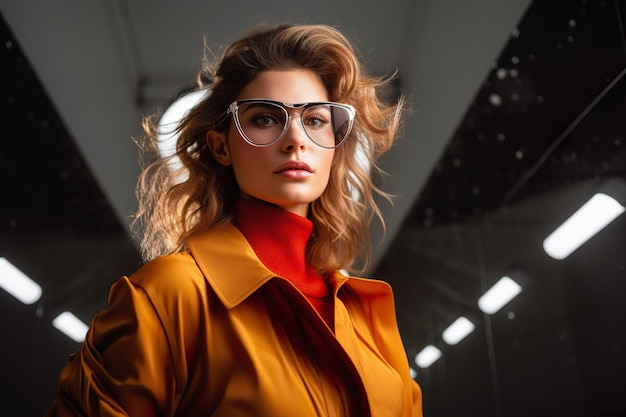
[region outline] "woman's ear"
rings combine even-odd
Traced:
[[[207,132],[206,135],[205,140],[214,157],[220,165],[228,166],[232,165],[232,161],[228,145],[227,139],[225,133],[218,132],[212,129]]]

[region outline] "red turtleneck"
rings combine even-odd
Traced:
[[[245,237],[263,264],[274,273],[287,279],[303,293],[326,322],[332,329],[333,307],[331,288],[307,261],[306,254],[307,244],[313,230],[313,225],[310,220],[270,204],[252,200],[237,200],[235,208],[235,225]]]

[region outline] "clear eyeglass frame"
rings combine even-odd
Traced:
[[[293,116],[297,114],[300,121],[300,125],[310,140],[318,146],[328,149],[334,149],[340,147],[350,135],[354,122],[356,111],[353,106],[343,103],[324,101],[293,104],[288,104],[283,102],[266,99],[246,99],[232,102],[227,109],[217,120],[213,126],[214,129],[221,125],[230,116],[232,116],[239,133],[246,142],[255,147],[266,147],[272,145],[280,140],[288,129]],[[239,117],[239,108],[243,105],[257,103],[261,105],[267,105],[281,108],[285,115],[285,122],[279,135],[273,140],[267,143],[258,143],[250,139],[244,130]],[[345,110],[347,115],[345,130],[343,136],[340,140],[336,140],[333,146],[324,145],[315,140],[308,131],[301,116],[304,111],[313,107],[326,105],[336,107]],[[299,112],[295,112],[289,113],[288,109],[299,109]]]

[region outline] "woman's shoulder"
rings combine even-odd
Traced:
[[[206,286],[204,277],[190,253],[185,251],[156,258],[146,263],[128,278],[133,284],[143,288],[149,295],[160,294],[175,294],[183,292],[192,292],[203,291]]]
[[[109,295],[110,308],[98,317],[98,327],[107,329],[106,323],[113,323],[112,326],[123,327],[118,332],[129,332],[129,338],[140,344],[154,339],[163,331],[167,340],[161,349],[171,349],[173,355],[178,355],[185,351],[185,346],[195,346],[198,335],[201,313],[207,311],[212,298],[205,281],[192,256],[187,251],[157,258],[148,262],[131,275],[123,277],[115,283]],[[118,337],[117,333],[110,337]]]

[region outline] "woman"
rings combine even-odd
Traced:
[[[385,105],[375,93],[385,81],[365,75],[349,42],[335,29],[325,26],[282,26],[255,30],[229,47],[214,72],[200,78],[211,79],[211,93],[180,122],[176,156],[183,162],[181,172],[172,172],[170,160],[157,159],[145,168],[139,183],[140,208],[136,221],[146,231],[141,245],[148,263],[130,277],[123,277],[111,288],[109,308],[95,317],[82,348],[73,355],[61,375],[59,396],[46,415],[153,416],[421,416],[421,392],[409,374],[409,368],[396,323],[392,294],[387,283],[344,276],[338,269],[351,267],[368,246],[367,225],[372,213],[380,215],[372,195],[375,191],[357,148],[365,154],[370,164],[391,146],[403,104]],[[155,145],[155,129],[149,120],[146,125],[150,144]]]

